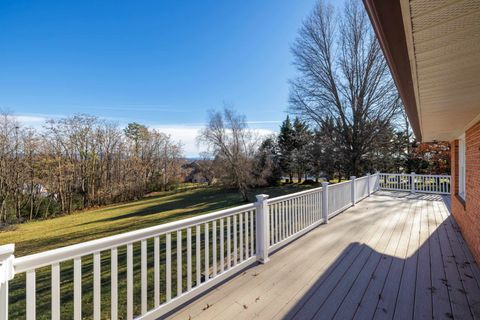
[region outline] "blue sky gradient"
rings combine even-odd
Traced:
[[[51,1],[1,0],[0,5],[0,108],[11,112],[32,123],[45,117],[87,113],[114,120],[122,124],[133,121],[170,130],[178,133],[180,139],[191,139],[185,136],[174,128],[196,128],[204,123],[209,109],[221,108],[224,102],[230,103],[247,116],[253,128],[276,130],[288,106],[288,80],[295,75],[290,49],[302,21],[312,9],[315,0],[219,1],[91,1]],[[194,149],[186,151],[193,155]]]

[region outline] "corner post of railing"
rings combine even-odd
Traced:
[[[268,204],[267,200],[269,196],[265,194],[261,194],[256,196],[257,201],[256,202],[256,253],[257,261],[263,264],[269,261],[268,255],[269,243],[269,213]]]
[[[416,193],[415,183],[415,179],[416,173],[414,172],[412,172],[410,176],[411,180],[411,193]]]
[[[4,320],[8,320],[8,282],[13,279],[14,275],[14,269],[13,265],[14,257],[14,244],[9,244],[0,246],[0,319]]]
[[[371,188],[370,184],[371,174],[369,173],[367,173],[367,196],[370,197],[371,193]]]
[[[324,223],[328,223],[328,187],[329,183],[327,182],[323,182],[321,183],[322,187],[322,213],[324,221]]]
[[[356,186],[355,179],[356,181],[356,176],[350,176],[351,184],[351,196],[352,206],[355,206],[356,202],[356,191],[355,184]]]

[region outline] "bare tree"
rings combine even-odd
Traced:
[[[372,30],[367,16],[360,2],[352,0],[345,4],[344,10],[337,16],[332,5],[319,1],[301,29],[293,47],[294,62],[300,74],[297,78],[291,81],[291,90],[290,99],[292,111],[320,127],[327,125],[331,128],[332,140],[338,141],[340,155],[331,155],[345,159],[347,174],[360,174],[362,157],[370,151],[378,134],[391,124],[401,109],[400,100],[380,47]]]
[[[223,174],[224,182],[236,187],[242,196],[243,200],[248,201],[248,187],[252,180],[252,162],[257,146],[257,140],[253,132],[249,130],[246,123],[245,116],[238,114],[230,108],[225,107],[223,112],[217,111],[210,112],[207,126],[200,133],[198,139],[207,145],[213,157],[219,159],[225,167]]]
[[[53,217],[57,214],[66,214],[79,209],[142,197],[145,193],[173,186],[182,180],[182,146],[165,134],[140,125],[142,139],[132,139],[131,132],[122,131],[117,124],[86,115],[76,115],[71,117],[48,120],[41,131],[23,127],[9,113],[0,115],[0,221],[4,223],[19,222],[29,219]]]

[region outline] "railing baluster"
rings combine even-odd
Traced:
[[[36,279],[35,270],[30,270],[26,272],[26,319],[29,320],[35,320],[36,318]]]
[[[282,207],[283,202],[280,202],[276,204],[279,212],[280,220],[279,232],[280,236],[280,241],[281,241],[285,238],[284,234],[285,218],[283,212],[283,205]]]
[[[183,268],[182,261],[182,232],[181,230],[177,230],[177,254],[176,252],[177,260],[177,297],[181,295],[183,290],[182,269]]]
[[[225,248],[224,245],[224,219],[220,219],[220,267],[221,273],[223,273],[225,269],[224,252]]]
[[[205,235],[205,280],[206,282],[209,278],[209,226],[206,222],[204,227],[205,229],[204,233],[205,231],[204,237]]]
[[[213,278],[216,277],[217,273],[217,224],[215,219],[212,223],[212,276]]]
[[[310,208],[309,197],[307,194],[305,197],[304,195],[305,215],[305,223],[304,227],[308,227],[309,223],[310,223],[310,217],[309,219],[310,212]]]
[[[94,288],[94,314],[93,316],[95,320],[99,320],[101,316],[101,257],[100,252],[95,252],[93,256],[94,260],[93,268],[94,272],[93,276]]]
[[[302,230],[304,227],[304,199],[301,195],[298,200],[299,200],[300,220],[300,226],[299,230]]]
[[[133,319],[133,245],[134,244],[131,243],[127,244],[127,300],[127,319],[129,320]]]
[[[51,319],[56,320],[60,320],[60,267],[59,263],[54,263],[51,267]],[[95,301],[95,286],[94,288],[94,299]],[[94,302],[94,308],[97,304]],[[94,310],[94,318],[95,316],[95,308]],[[94,278],[95,280],[95,275]]]
[[[190,226],[188,229],[187,227],[187,291],[190,291],[192,288],[192,238],[191,240],[192,234]]]
[[[251,236],[250,245],[250,253],[252,256],[256,253],[255,250],[255,242],[254,223],[254,211],[250,211],[250,238]]]
[[[243,213],[239,214],[239,250],[240,262],[242,262],[244,257],[243,256],[244,253],[243,248]]]
[[[249,257],[249,213],[248,211],[244,213],[245,219],[245,259],[248,259]]]
[[[171,233],[167,233],[166,236],[166,288],[166,301],[168,302],[171,300],[172,296],[172,291],[171,270]]]
[[[315,202],[314,193],[308,195],[309,203],[308,207],[309,213],[309,227],[314,221],[314,210]]]
[[[196,286],[199,286],[201,283],[201,229],[200,225],[197,225],[196,228]]]
[[[229,215],[227,218],[227,268],[230,269],[231,267],[231,218]]]
[[[159,236],[155,236],[157,237],[154,237],[154,304],[156,308],[160,305],[160,240]]]
[[[141,313],[144,314],[147,312],[147,241],[142,239],[141,244]]]
[[[293,234],[297,232],[297,218],[296,201],[298,199],[294,198],[290,200],[291,209],[292,215],[292,234]]]
[[[233,266],[236,266],[237,264],[238,255],[237,252],[237,217],[235,214],[233,217]]]
[[[74,259],[74,320],[78,320],[82,319],[82,265],[81,258],[79,257]],[[113,291],[113,281],[112,283],[112,293]],[[112,304],[113,306],[113,301]]]
[[[112,248],[111,251],[111,318],[112,320],[116,320],[118,317],[118,255],[117,248]]]
[[[274,230],[275,226],[274,211],[272,210],[270,211],[269,212],[270,217],[269,222],[270,220],[269,229],[269,239],[270,243],[275,243],[275,238],[274,240],[275,234]]]
[[[277,230],[278,237],[277,242],[279,242],[283,240],[283,237],[282,230],[284,222],[283,220],[281,208],[281,203],[276,203],[275,206],[278,217]]]
[[[274,223],[275,231],[275,243],[279,242],[279,233],[280,223],[278,207],[279,206],[275,205],[273,207],[275,215],[275,225]]]
[[[292,200],[290,199],[291,200],[287,200],[286,204],[288,209],[288,215],[289,219],[288,228],[288,236],[292,235],[293,223],[293,215]]]
[[[302,229],[304,229],[306,227],[307,223],[307,204],[306,197],[304,196],[301,197],[302,215]]]

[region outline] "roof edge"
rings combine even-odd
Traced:
[[[418,111],[413,83],[412,72],[409,57],[405,31],[402,15],[400,0],[391,0],[387,1],[381,0],[363,0],[366,9],[390,70],[393,78],[405,107],[405,110],[417,140],[422,140],[422,135]]]

